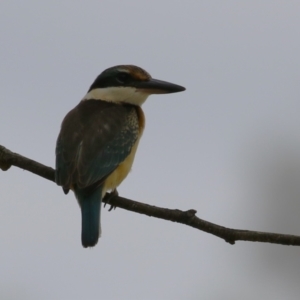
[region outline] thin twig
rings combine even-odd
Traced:
[[[149,216],[184,224],[219,237],[232,244],[239,240],[246,241],[270,243],[286,245],[300,246],[300,236],[289,235],[283,234],[262,232],[245,230],[240,230],[228,228],[200,219],[196,215],[197,211],[193,209],[187,211],[183,211],[176,209],[170,209],[153,206],[118,196],[112,196],[114,197],[104,198],[103,202],[107,204],[108,200],[110,205],[122,208],[134,212]],[[31,172],[51,181],[55,182],[54,169],[51,168],[13,152],[0,145],[0,168],[4,171],[8,170],[11,166],[15,166]]]

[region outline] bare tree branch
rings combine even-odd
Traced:
[[[239,240],[246,241],[270,243],[286,245],[300,246],[300,236],[289,235],[283,234],[262,232],[245,230],[240,230],[228,228],[200,219],[196,215],[197,210],[191,209],[187,211],[183,211],[176,209],[170,209],[157,207],[117,196],[112,197],[105,197],[102,202],[107,203],[109,198],[109,204],[118,207],[141,214],[184,224],[214,235],[219,237],[232,244]],[[4,171],[8,170],[11,166],[15,166],[31,172],[51,181],[55,182],[54,169],[51,168],[13,152],[0,145],[0,168]]]

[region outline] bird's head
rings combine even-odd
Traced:
[[[155,79],[152,78],[146,71],[139,67],[132,65],[118,65],[104,70],[94,81],[83,100],[88,100],[92,99],[109,101],[119,103],[127,103],[135,105],[142,105],[150,94],[160,94],[180,92],[185,90],[184,87],[171,83]]]

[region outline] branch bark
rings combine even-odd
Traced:
[[[193,209],[187,211],[183,211],[176,209],[170,209],[153,206],[118,196],[114,196],[110,197],[105,197],[102,202],[107,203],[108,201],[110,205],[122,208],[134,212],[150,216],[183,224],[211,234],[223,239],[230,244],[235,244],[236,241],[245,241],[260,242],[296,246],[300,246],[300,236],[289,235],[285,234],[263,232],[246,230],[242,230],[227,228],[201,219],[196,216],[197,211]],[[15,166],[33,173],[51,181],[55,182],[54,169],[27,158],[11,151],[0,145],[0,167],[3,171],[7,171],[11,166]]]

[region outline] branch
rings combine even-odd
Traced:
[[[187,211],[183,211],[176,209],[170,209],[153,206],[118,196],[114,196],[112,197],[105,197],[102,202],[107,203],[108,201],[110,205],[122,208],[131,211],[149,216],[184,224],[203,231],[224,239],[227,243],[234,244],[237,240],[246,241],[270,243],[286,245],[300,246],[300,236],[253,231],[232,229],[228,228],[200,219],[196,215],[197,211],[192,209]],[[54,169],[51,168],[13,152],[0,145],[0,168],[4,171],[8,170],[11,166],[15,166],[33,173],[51,181],[55,182]]]

